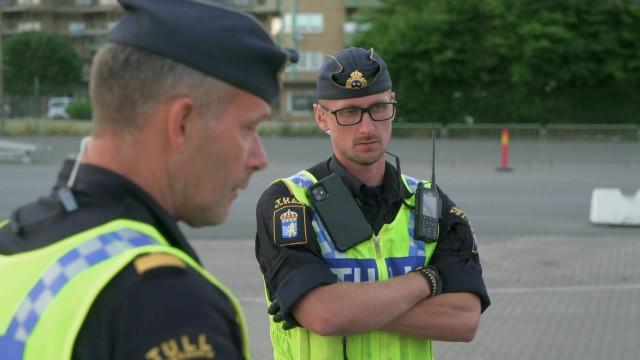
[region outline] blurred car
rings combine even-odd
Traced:
[[[72,100],[72,98],[68,97],[53,97],[49,99],[48,104],[47,118],[52,119],[69,119],[69,116],[66,110],[67,107]]]

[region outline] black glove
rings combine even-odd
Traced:
[[[428,298],[438,295],[442,293],[442,281],[437,269],[432,266],[420,266],[411,272],[418,272],[426,281],[430,290],[430,294]]]
[[[273,315],[273,321],[277,323],[283,322],[282,327],[285,330],[289,330],[301,326],[296,320],[291,313],[285,314],[281,311],[280,305],[277,299],[275,299],[271,304],[268,309],[268,314]]]

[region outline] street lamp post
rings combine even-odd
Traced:
[[[297,0],[292,0],[291,7],[291,42],[293,50],[297,50]],[[295,64],[291,64],[291,68],[290,77],[291,80],[297,80],[297,64],[293,63]]]

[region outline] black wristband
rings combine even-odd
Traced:
[[[440,294],[442,290],[441,289],[441,281],[437,269],[431,266],[420,266],[411,272],[418,272],[425,279],[430,290],[430,295],[426,298],[429,298]]]

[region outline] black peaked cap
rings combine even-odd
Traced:
[[[209,0],[119,0],[125,11],[120,21],[110,33],[110,41],[140,49],[175,61],[254,94],[270,104],[278,95],[279,89],[278,75],[289,57],[296,58],[295,54],[276,45],[257,20],[249,14],[217,1]]]

